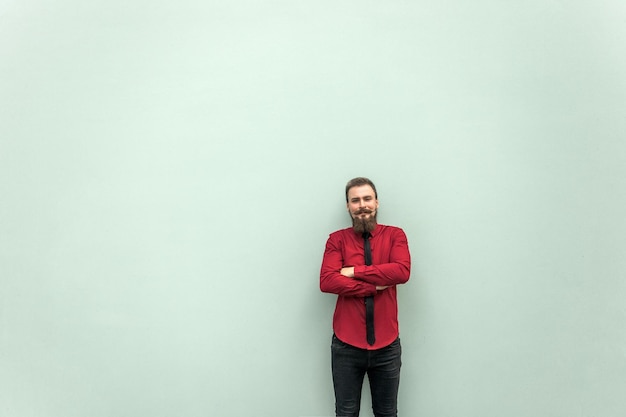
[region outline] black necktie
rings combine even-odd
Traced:
[[[374,296],[365,296],[366,322],[367,343],[372,346],[375,342],[374,321]],[[363,232],[364,243],[364,247],[365,265],[372,265],[372,259],[369,238],[371,236],[369,232]]]

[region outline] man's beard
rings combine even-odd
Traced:
[[[352,217],[353,228],[356,233],[361,234],[365,232],[372,232],[375,228],[377,224],[376,216],[378,212],[374,212],[371,216],[366,218]],[[367,210],[363,210],[356,213],[355,212],[355,217],[362,213],[366,212],[373,213]]]

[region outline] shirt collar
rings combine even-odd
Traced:
[[[370,233],[371,237],[374,237],[379,233],[380,229],[380,224],[376,224],[375,228]],[[352,227],[352,232],[356,235],[360,237],[363,235],[361,233],[357,233]]]

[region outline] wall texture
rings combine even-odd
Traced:
[[[334,415],[329,360],[333,296],[318,292],[318,270],[327,233],[348,224],[342,187],[351,176],[367,175],[378,184],[383,223],[402,226],[408,234],[414,260],[412,279],[399,291],[404,362],[399,406],[402,416],[459,417],[622,417],[626,409],[626,303],[626,81],[626,7],[622,1],[352,1],[37,0],[0,2],[0,415],[15,417],[138,417],[255,416],[290,417]],[[362,415],[371,415],[366,395]]]

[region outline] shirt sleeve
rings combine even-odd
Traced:
[[[322,292],[337,294],[343,296],[349,296],[362,297],[377,294],[376,285],[366,282],[367,281],[344,276],[339,271],[344,267],[343,262],[344,262],[341,247],[341,240],[331,235],[326,244],[320,274],[320,288]]]
[[[355,266],[354,275],[356,279],[378,286],[391,286],[406,283],[410,276],[411,259],[406,235],[403,230],[398,228],[394,232],[391,237],[390,248],[389,262],[366,266],[365,265]]]

